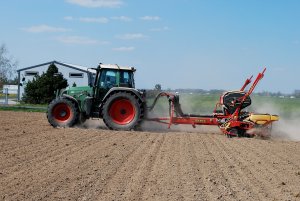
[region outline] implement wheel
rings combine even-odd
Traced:
[[[246,131],[237,127],[233,127],[235,128],[231,128],[229,131],[229,134],[227,134],[227,137],[231,138],[234,137],[251,137],[245,132]]]
[[[109,129],[116,130],[130,130],[134,129],[140,124],[142,116],[143,116],[143,112],[141,104],[136,96],[130,93],[123,92],[119,92],[115,94],[114,94],[108,98],[106,102],[104,104],[102,112],[103,120],[106,125]]]
[[[76,122],[77,124],[79,114],[78,109],[70,100],[64,99],[54,99],[49,105],[47,113],[47,118],[50,124],[54,127],[72,127]]]

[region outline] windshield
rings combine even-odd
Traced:
[[[117,85],[117,71],[115,70],[103,70],[101,74],[100,78],[99,82],[100,80],[100,87],[105,88],[111,88]]]

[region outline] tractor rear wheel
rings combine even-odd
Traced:
[[[78,119],[79,113],[78,109],[74,103],[67,99],[62,98],[64,99],[56,99],[52,101],[49,105],[47,113],[47,118],[50,124],[54,127],[71,127],[75,124],[77,123]]]
[[[131,130],[136,128],[141,122],[142,116],[143,116],[143,112],[142,105],[139,100],[136,96],[130,93],[123,92],[119,92],[110,96],[106,101],[103,106],[102,113],[103,120],[106,125],[109,129],[116,130]]]

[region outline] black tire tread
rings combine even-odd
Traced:
[[[65,98],[56,98],[58,99],[54,99],[49,105],[47,111],[47,118],[49,123],[54,127],[71,127],[78,123],[79,115],[79,110],[77,106],[71,101]],[[73,113],[74,114],[72,119],[71,119],[65,123],[60,123],[56,121],[55,120],[52,115],[52,111],[56,104],[60,104],[58,103],[64,103],[69,105]]]

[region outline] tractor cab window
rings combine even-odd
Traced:
[[[100,77],[100,87],[105,88],[111,88],[117,85],[117,71],[115,70],[103,70]]]
[[[120,74],[120,87],[125,87],[134,88],[134,84],[133,73],[130,71],[121,71]]]

